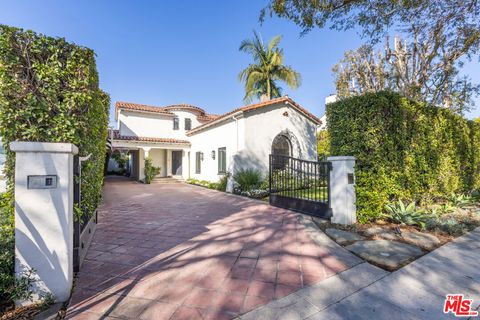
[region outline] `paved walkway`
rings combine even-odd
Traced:
[[[474,302],[474,308],[478,310],[480,306],[480,227],[472,232],[449,243],[391,274],[365,263],[356,266],[317,284],[300,290],[290,295],[241,316],[240,319],[312,319],[334,320],[339,319],[387,319],[391,320],[402,319],[454,319],[453,314],[443,315],[443,306],[446,294],[463,294]]]
[[[117,179],[106,183],[104,193],[104,203],[99,210],[99,224],[94,240],[78,278],[67,313],[67,318],[76,319],[122,318],[131,319],[230,319],[311,285],[324,282],[329,278],[362,262],[327,238],[321,246],[310,237],[303,224],[297,221],[297,215],[290,211],[272,207],[261,202],[184,184],[160,185],[145,185]]]

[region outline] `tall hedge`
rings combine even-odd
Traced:
[[[379,216],[385,204],[394,199],[400,199],[424,203],[456,193],[466,192],[480,187],[480,125],[448,110],[412,101],[392,92],[370,93],[346,99],[327,105],[327,119],[330,138],[332,155],[352,155],[356,157],[356,189],[358,217],[361,222],[373,220]]]
[[[9,148],[9,142],[17,140],[25,141],[68,142],[77,145],[81,156],[91,155],[90,159],[82,165],[82,203],[81,212],[88,214],[92,213],[100,202],[106,146],[107,130],[109,115],[109,96],[99,89],[99,82],[94,52],[90,49],[70,43],[61,38],[54,38],[12,27],[0,25],[0,133],[7,156],[5,169],[11,193],[14,174],[14,155]]]

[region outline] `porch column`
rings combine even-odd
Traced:
[[[145,178],[144,170],[145,166],[144,162],[145,160],[149,155],[149,153],[151,149],[151,147],[142,147],[140,148],[139,149],[139,180],[143,181]]]
[[[149,153],[151,149],[150,147],[145,147],[147,148],[143,148],[144,152],[144,157],[147,158],[149,157]]]
[[[171,149],[167,149],[166,152],[167,156],[166,167],[167,171],[167,176],[172,176],[172,151]]]

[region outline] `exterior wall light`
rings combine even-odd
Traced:
[[[213,160],[215,160],[215,150],[212,150],[211,155]]]

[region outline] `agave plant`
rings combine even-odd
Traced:
[[[455,211],[455,207],[448,203],[444,203],[446,204],[441,205],[439,209],[442,214],[448,213],[452,213],[451,212]]]
[[[414,226],[418,226],[424,230],[426,223],[428,219],[428,214],[422,211],[417,210],[415,202],[412,202],[406,206],[401,200],[397,200],[399,201],[385,205],[385,211],[388,212],[384,215],[393,222],[400,224]]]
[[[452,193],[448,199],[451,204],[456,207],[460,207],[458,208],[464,207],[472,203],[472,198],[463,194],[458,194]]]

